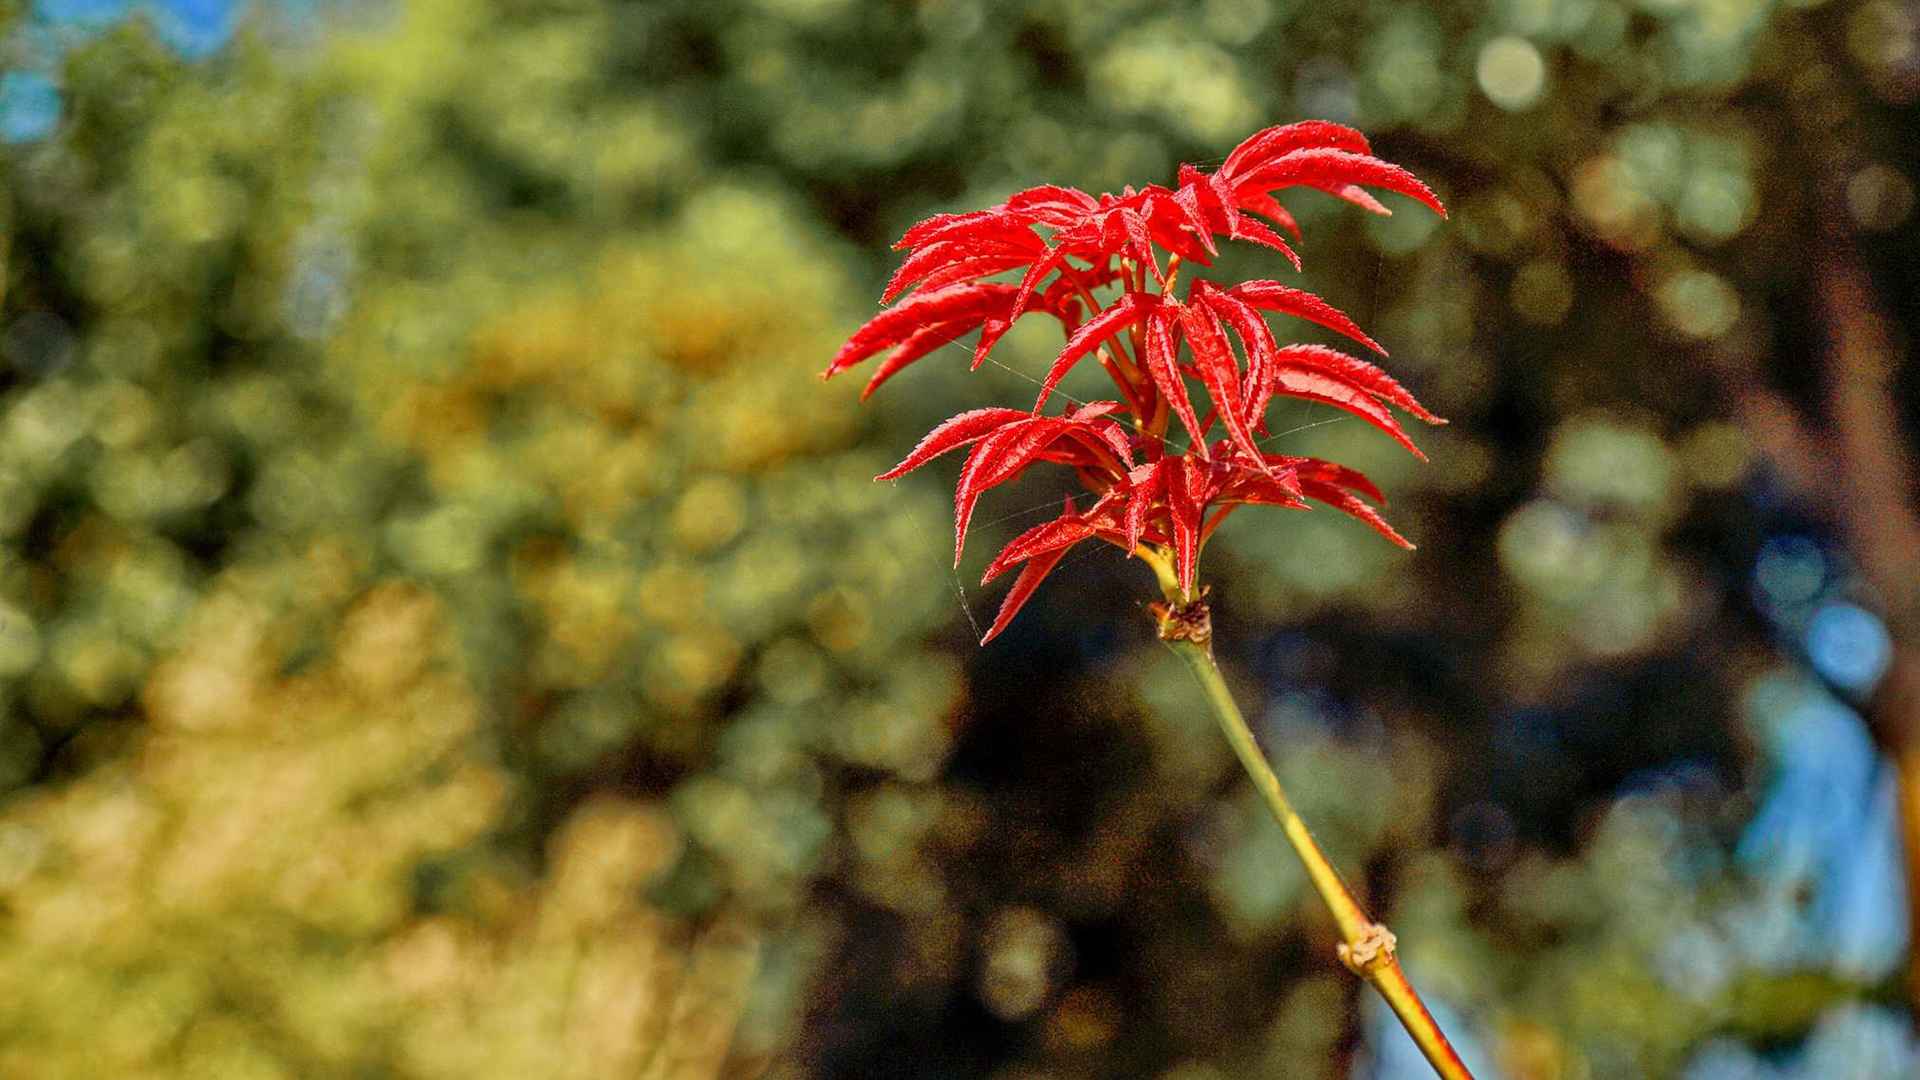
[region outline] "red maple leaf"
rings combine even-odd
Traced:
[[[1444,423],[1372,362],[1320,344],[1279,344],[1266,314],[1284,314],[1335,332],[1383,357],[1387,352],[1345,314],[1311,293],[1268,280],[1225,285],[1193,277],[1181,297],[1178,281],[1183,264],[1211,265],[1222,238],[1267,246],[1300,265],[1283,232],[1299,239],[1299,225],[1273,195],[1295,186],[1317,189],[1376,213],[1390,213],[1366,188],[1406,195],[1444,217],[1440,200],[1409,171],[1374,157],[1364,135],[1336,123],[1309,121],[1268,128],[1246,138],[1211,173],[1183,164],[1175,188],[1154,185],[1097,195],[1052,185],[1029,188],[984,211],[936,215],[910,228],[895,246],[908,254],[882,293],[888,307],[854,332],[824,372],[829,377],[884,352],[862,396],[913,363],[976,331],[973,365],[977,369],[1014,322],[1031,313],[1051,316],[1066,336],[1031,410],[991,407],[964,412],[937,426],[885,479],[894,479],[954,450],[971,447],[956,485],[956,565],[974,508],[984,493],[1042,462],[1069,466],[1095,498],[1083,511],[1069,498],[1061,515],[1013,538],[988,565],[983,583],[1022,566],[982,644],[997,636],[1072,548],[1091,539],[1134,553],[1142,543],[1168,549],[1181,590],[1193,591],[1200,553],[1220,522],[1243,505],[1306,509],[1311,499],[1352,515],[1395,543],[1412,548],[1378,513],[1385,497],[1363,474],[1335,463],[1262,451],[1266,409],[1277,395],[1321,402],[1355,415],[1423,457],[1392,412],[1396,408],[1429,423]],[[1120,400],[1080,404],[1058,416],[1043,411],[1062,379],[1092,356],[1114,381]],[[1210,407],[1199,414],[1190,395],[1189,377],[1203,388]],[[1186,435],[1182,446],[1169,436],[1175,418]],[[1208,442],[1217,419],[1226,437]]]

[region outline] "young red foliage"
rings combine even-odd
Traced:
[[[1096,500],[1082,512],[1069,499],[1061,515],[1013,538],[989,564],[984,580],[1023,567],[981,643],[997,637],[1073,546],[1096,539],[1131,553],[1143,542],[1169,548],[1181,589],[1192,591],[1204,543],[1227,515],[1245,504],[1307,509],[1309,500],[1339,508],[1403,547],[1412,546],[1381,517],[1379,489],[1354,470],[1327,461],[1262,452],[1266,410],[1276,395],[1326,403],[1358,417],[1420,456],[1392,409],[1434,424],[1444,423],[1378,366],[1317,343],[1280,344],[1266,314],[1284,314],[1348,338],[1380,356],[1388,354],[1348,316],[1313,294],[1269,280],[1223,285],[1195,278],[1178,293],[1179,267],[1212,264],[1222,238],[1271,247],[1299,268],[1298,257],[1281,232],[1300,238],[1298,222],[1274,197],[1277,190],[1316,189],[1372,212],[1390,213],[1366,188],[1401,194],[1444,216],[1440,200],[1407,170],[1376,158],[1363,134],[1335,123],[1309,121],[1267,128],[1244,139],[1212,173],[1184,164],[1173,189],[1157,185],[1097,195],[1054,185],[1034,186],[982,211],[932,216],[909,229],[895,247],[908,253],[882,293],[887,307],[853,333],[824,372],[830,377],[884,351],[862,397],[915,362],[976,331],[973,365],[977,369],[1016,320],[1037,313],[1058,321],[1065,338],[1031,411],[993,407],[961,413],[935,428],[884,480],[899,477],[950,451],[971,446],[955,490],[956,565],[975,506],[984,493],[1043,461],[1070,467]],[[1118,388],[1120,400],[1081,405],[1054,417],[1043,411],[1068,373],[1092,355]],[[1210,408],[1196,411],[1187,380],[1191,375],[1205,392]],[[1184,446],[1169,435],[1176,418],[1185,436]],[[1216,418],[1226,437],[1208,443]]]

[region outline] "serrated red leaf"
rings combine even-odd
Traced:
[[[1011,327],[1011,320],[1003,318],[990,318],[982,324],[971,365],[969,370],[977,370],[987,359],[995,345]]]
[[[893,244],[893,250],[910,249],[932,241],[945,231],[964,228],[976,223],[985,223],[999,216],[995,210],[980,210],[961,213],[942,213],[933,215],[911,226],[902,237]]]
[[[1029,230],[1021,230],[1029,243],[1020,244],[998,237],[945,239],[929,243],[914,250],[893,274],[882,291],[881,302],[888,303],[914,283],[956,264],[983,261],[1001,264],[999,270],[1028,263],[1046,251],[1042,241]]]
[[[1149,269],[1156,281],[1164,285],[1166,280],[1154,251],[1146,218],[1134,208],[1119,210],[1119,218],[1126,234],[1131,255],[1138,262]]]
[[[1241,395],[1240,374],[1234,356],[1213,310],[1204,304],[1190,304],[1182,307],[1179,313],[1185,337],[1194,356],[1201,379],[1214,403],[1216,412],[1224,422],[1232,441],[1255,461],[1259,461],[1258,450],[1253,440]]]
[[[1364,495],[1383,508],[1387,502],[1386,495],[1363,473],[1348,466],[1316,458],[1302,457],[1288,459],[1287,463],[1297,477],[1303,479],[1311,479],[1337,486]]]
[[[1013,194],[1002,204],[1008,211],[1029,216],[1038,223],[1057,228],[1065,228],[1076,224],[1098,208],[1098,202],[1093,196],[1074,188],[1051,185],[1041,185]]]
[[[1097,528],[1090,520],[1076,513],[1069,497],[1060,517],[1028,529],[1009,542],[986,568],[981,581],[983,587],[1016,564],[1063,547],[1069,547],[1095,535]]]
[[[1184,261],[1203,266],[1210,265],[1219,252],[1213,236],[1220,231],[1206,222],[1188,192],[1155,201],[1147,220],[1150,238],[1162,248]]]
[[[990,486],[986,479],[1005,457],[1007,449],[1020,430],[1042,420],[1028,416],[1024,420],[999,428],[975,444],[961,470],[956,484],[955,503],[955,567],[961,560],[968,525],[980,495]]]
[[[1312,370],[1347,383],[1408,412],[1429,424],[1442,425],[1447,422],[1421,406],[1411,393],[1379,367],[1326,346],[1302,344],[1288,346],[1280,350],[1276,358],[1277,363]]]
[[[1130,472],[1123,518],[1123,537],[1130,558],[1142,537],[1154,502],[1165,488],[1164,470],[1168,462],[1176,459],[1164,458],[1159,461],[1137,467]]]
[[[1257,425],[1263,415],[1270,390],[1273,359],[1278,347],[1270,327],[1256,309],[1237,297],[1204,280],[1197,280],[1189,296],[1206,305],[1229,324],[1240,338],[1247,358],[1247,368],[1242,391],[1246,416],[1250,425]]]
[[[1212,238],[1214,232],[1228,233],[1235,227],[1240,216],[1224,199],[1208,177],[1192,166],[1183,164],[1180,168],[1180,184],[1174,199],[1190,220],[1196,236],[1210,256],[1218,253]]]
[[[1269,193],[1276,189],[1298,185],[1337,191],[1351,184],[1383,188],[1413,198],[1444,218],[1447,211],[1431,190],[1407,170],[1366,154],[1327,148],[1308,148],[1288,152],[1236,179],[1236,190]]]
[[[903,342],[924,326],[936,323],[961,323],[978,326],[1009,306],[1015,294],[1014,287],[1003,284],[957,284],[938,291],[917,293],[880,313],[856,330],[831,361],[822,377],[830,377],[883,349]]]
[[[957,215],[937,215],[917,225],[895,245],[896,249],[920,249],[939,243],[956,241],[977,242],[996,241],[1024,249],[1036,249],[1040,238],[1031,230],[1035,222],[1030,216],[1014,213],[1001,206],[987,210]]]
[[[1247,503],[1229,501],[1217,505],[1211,512],[1203,524],[1199,534],[1199,543],[1203,547],[1217,528],[1236,510]]]
[[[1316,371],[1280,366],[1275,374],[1276,393],[1332,405],[1359,417],[1389,436],[1422,461],[1426,460],[1424,453],[1413,443],[1387,408],[1365,392],[1347,383]]]
[[[1027,266],[1032,260],[1026,256],[1006,255],[1002,256],[983,256],[955,261],[933,271],[919,281],[917,288],[921,291],[930,291],[943,288],[956,283],[977,281],[982,278]]]
[[[907,458],[891,469],[875,477],[879,481],[892,480],[909,473],[943,454],[986,436],[1010,423],[1030,419],[1030,414],[1018,409],[1000,408],[982,408],[961,413],[941,423],[924,436]]]
[[[1246,240],[1278,251],[1287,258],[1296,271],[1302,270],[1302,263],[1298,255],[1284,239],[1255,219],[1241,214],[1236,220],[1229,234],[1232,238]]]
[[[1159,305],[1159,298],[1146,294],[1129,292],[1076,329],[1048,372],[1034,406],[1034,412],[1039,412],[1058,384],[1078,361],[1094,351],[1102,341],[1135,322]]]
[[[1386,350],[1369,336],[1346,314],[1312,293],[1286,286],[1276,281],[1263,280],[1242,283],[1225,290],[1228,295],[1260,309],[1288,315],[1319,325],[1349,338],[1384,356],[1388,355]]]
[[[1312,147],[1323,147],[1363,154],[1371,154],[1371,147],[1364,135],[1356,130],[1330,121],[1309,120],[1266,128],[1247,137],[1229,154],[1220,171],[1223,175],[1238,176],[1289,152]]]
[[[1015,477],[1059,439],[1075,429],[1082,422],[1062,417],[1036,417],[1029,414],[1024,421],[1006,425],[979,442],[963,467],[956,489],[956,536],[955,563],[957,567],[963,551],[966,529],[978,500],[984,492]]]
[[[1276,199],[1264,192],[1241,192],[1236,199],[1240,209],[1246,212],[1263,216],[1291,234],[1297,242],[1302,238],[1302,232],[1295,218]]]
[[[1122,403],[1113,401],[1096,401],[1081,406],[1065,417],[1069,424],[1063,434],[1082,441],[1097,452],[1107,452],[1123,465],[1123,471],[1132,467],[1132,447],[1123,427],[1105,417],[1126,407]]]
[[[1016,318],[1025,311],[1034,292],[1047,274],[1057,270],[1065,264],[1065,253],[1057,248],[1052,248],[1031,266],[1020,282],[1009,318]]]
[[[1035,557],[1027,563],[1004,599],[994,621],[979,643],[984,646],[1002,633],[1044,580],[1067,554],[1068,548],[1061,548]]]
[[[1204,441],[1206,428],[1201,425],[1194,411],[1178,369],[1176,349],[1171,327],[1178,313],[1179,305],[1165,301],[1148,317],[1145,335],[1145,365],[1158,393],[1167,403],[1189,434],[1193,446],[1203,457],[1207,453]]]
[[[1109,415],[1122,407],[1119,402],[1104,400],[1080,404],[1063,419],[1076,423],[1086,423]]]
[[[1283,480],[1256,476],[1235,487],[1232,498],[1251,504],[1270,505],[1295,509],[1305,509],[1304,492],[1297,478],[1288,477]]]
[[[1303,490],[1309,497],[1330,505],[1365,523],[1390,541],[1407,550],[1414,550],[1416,546],[1392,528],[1374,508],[1340,487],[1320,480],[1303,477],[1300,482]]]
[[[1350,184],[1333,188],[1322,189],[1345,201],[1380,216],[1392,216],[1391,210],[1363,188]]]
[[[961,323],[943,323],[923,327],[893,349],[878,366],[861,392],[860,397],[863,402],[886,381],[912,363],[949,344],[972,329]]]
[[[1205,508],[1205,495],[1197,489],[1202,485],[1196,473],[1198,465],[1192,457],[1169,458],[1165,473],[1165,487],[1168,519],[1176,555],[1176,575],[1183,591],[1191,592],[1195,580],[1199,533]]]
[[[1112,421],[1087,425],[1114,455],[1124,468],[1130,470],[1133,464],[1132,447],[1124,427]]]

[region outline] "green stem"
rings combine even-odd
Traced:
[[[1311,883],[1331,910],[1344,942],[1338,952],[1343,964],[1378,990],[1442,1080],[1473,1080],[1470,1073],[1403,972],[1396,955],[1395,935],[1367,915],[1310,833],[1266,759],[1229,690],[1212,655],[1210,616],[1203,601],[1183,599],[1165,569],[1165,557],[1151,552],[1143,556],[1161,577],[1170,606],[1160,610],[1160,635],[1195,675],[1225,736],[1304,865]]]

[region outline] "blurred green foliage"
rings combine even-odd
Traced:
[[[1753,528],[1733,494],[1756,474],[1751,434],[1721,418],[1705,366],[1788,356],[1809,189],[1832,180],[1864,234],[1910,236],[1913,162],[1879,120],[1913,101],[1914,20],[1889,0],[1803,5],[1710,0],[1513,0],[1485,6],[1228,0],[1180,3],[426,1],[324,12],[318,29],[264,6],[220,55],[182,61],[139,18],[74,37],[61,68],[61,128],[0,158],[0,791],[0,1072],[10,1076],[1063,1076],[1392,1075],[1331,956],[1332,933],[1177,668],[1143,634],[1144,575],[1115,557],[1071,563],[1018,632],[980,659],[961,630],[983,599],[945,567],[945,497],[936,482],[870,483],[930,421],[974,403],[1018,404],[1052,340],[1022,326],[1000,365],[918,364],[867,411],[812,378],[873,294],[900,225],[1043,180],[1107,189],[1213,159],[1255,126],[1311,114],[1356,123],[1441,190],[1455,216],[1367,219],[1303,198],[1308,281],[1395,348],[1394,371],[1454,420],[1419,468],[1355,425],[1275,412],[1285,448],[1355,462],[1395,493],[1394,521],[1426,549],[1412,562],[1335,514],[1236,516],[1211,556],[1225,648],[1306,817],[1402,936],[1408,964],[1497,1073],[1514,1079],[1676,1075],[1715,1040],[1842,1046],[1879,1022],[1885,976],[1758,962],[1765,913],[1726,855],[1765,768],[1729,705],[1778,666],[1772,645],[1727,611],[1714,560]],[[1540,747],[1487,714],[1565,706],[1574,686],[1672,660],[1658,694],[1577,704],[1596,727],[1634,732],[1587,784],[1589,745]],[[1650,761],[1717,755],[1717,779],[1614,788]],[[1036,481],[984,515],[1016,529],[1059,497]],[[1484,789],[1497,768],[1523,776],[1518,825]],[[1272,275],[1272,259],[1238,252],[1219,271]],[[0,24],[24,35],[40,14],[0,2]]]
[[[848,290],[843,254],[782,195],[757,186],[691,185],[690,148],[654,103],[619,92],[602,67],[608,12],[494,10],[450,2],[412,6],[396,24],[297,50],[251,39],[204,71],[183,66],[128,26],[72,56],[70,130],[11,162],[9,290],[14,381],[5,405],[7,785],[32,792],[9,815],[0,976],[15,1004],[0,1029],[8,1075],[624,1075],[696,1075],[712,1069],[744,1006],[758,1011],[735,1048],[764,1054],[786,1030],[799,986],[766,976],[807,938],[791,926],[825,863],[843,771],[924,781],[938,764],[958,670],[919,642],[948,612],[946,596],[921,590],[906,558],[938,559],[938,498],[871,485],[884,459],[852,448],[854,404],[816,391],[816,359],[832,350]],[[688,194],[669,220],[640,211],[671,190]]]

